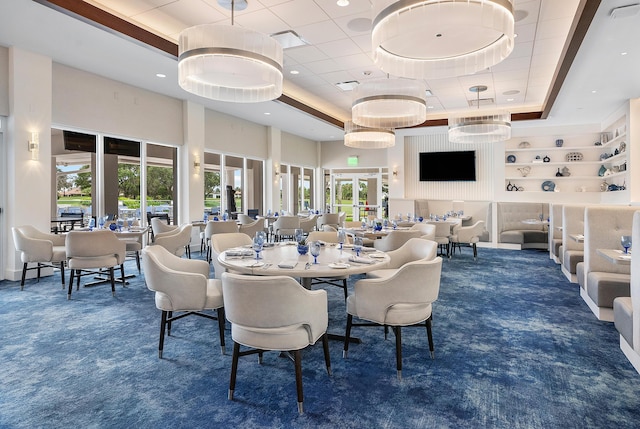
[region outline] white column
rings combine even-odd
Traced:
[[[7,227],[28,224],[46,232],[50,230],[52,196],[51,189],[51,168],[52,76],[52,62],[50,58],[12,47],[9,50],[9,116],[5,141],[7,145],[7,204],[5,208]],[[21,263],[19,254],[15,249],[12,237],[8,234],[5,278],[9,280],[19,280],[21,272]],[[33,132],[38,132],[39,141],[38,160],[32,160],[32,155],[27,148]]]

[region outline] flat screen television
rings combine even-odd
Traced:
[[[475,151],[450,151],[446,152],[424,152],[419,154],[419,177],[420,181],[476,181],[476,175]]]

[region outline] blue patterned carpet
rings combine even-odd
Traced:
[[[434,306],[435,361],[429,358],[425,329],[404,329],[403,381],[396,380],[393,334],[384,342],[382,329],[354,328],[353,335],[363,338],[363,344],[350,346],[349,360],[342,359],[342,343],[330,342],[333,376],[327,377],[320,344],[308,349],[303,356],[305,415],[297,415],[293,363],[275,353],[269,353],[260,367],[255,356],[241,358],[234,401],[226,400],[231,362],[231,337],[227,329],[227,356],[220,355],[216,322],[192,316],[176,322],[164,348],[164,360],[156,358],[160,314],[140,275],[125,289],[119,286],[114,299],[107,286],[80,289],[68,302],[57,274],[38,283],[29,279],[22,292],[17,282],[0,282],[0,428],[132,428],[162,427],[403,428],[621,428],[640,427],[640,378],[619,349],[617,333],[612,323],[598,322],[579,297],[578,286],[567,282],[545,252],[479,249],[479,260],[474,262],[467,248],[462,255],[444,262],[440,298]],[[329,288],[330,332],[343,333],[346,322],[341,289]],[[127,262],[127,272],[135,272],[134,263]]]

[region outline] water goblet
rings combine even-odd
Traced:
[[[267,242],[266,235],[267,234],[263,231],[256,231],[255,236],[255,238],[259,239],[263,244]]]
[[[389,224],[389,222],[387,218],[384,218],[383,222],[383,226],[385,229],[388,228]]]
[[[128,230],[131,231],[133,223],[133,218],[129,217],[127,220]]]
[[[95,227],[96,222],[95,218],[91,217],[89,221],[89,230],[92,231]]]
[[[359,257],[362,249],[363,244],[363,240],[362,237],[355,237],[354,240],[354,247],[353,247],[357,257]]]
[[[367,228],[367,223],[365,219],[363,219],[361,223],[362,228],[363,230]]]
[[[253,249],[256,253],[256,260],[262,259],[260,257],[260,252],[262,251],[264,242],[257,236],[256,236],[253,241]]]
[[[345,244],[346,238],[346,233],[344,229],[340,228],[337,233],[337,236],[338,242],[340,245],[339,249],[342,251],[343,247],[344,242]]]
[[[209,215],[206,211],[204,214],[204,215],[203,219],[205,223],[207,223]]]
[[[621,244],[624,249],[624,253],[627,254],[628,254],[628,249],[631,247],[632,243],[632,236],[628,235],[625,235],[621,236]]]
[[[103,229],[106,221],[106,216],[104,217],[99,217],[98,219],[98,223],[99,229]]]
[[[543,213],[539,214],[539,220],[542,222],[544,218],[543,214],[541,214]]]
[[[297,243],[299,243],[303,242],[304,234],[302,229],[298,228],[294,230],[294,236]]]
[[[124,219],[118,218],[116,222],[117,222],[117,227],[119,232],[121,232],[124,225]]]
[[[319,241],[315,241],[311,243],[310,248],[310,252],[311,254],[314,258],[314,264],[317,264],[317,257],[319,256],[321,248],[320,243]]]
[[[225,212],[223,214],[223,221],[227,221],[228,219],[228,214],[229,213]]]

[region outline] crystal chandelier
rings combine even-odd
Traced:
[[[344,145],[350,147],[364,149],[380,149],[392,147],[395,145],[395,133],[393,129],[383,128],[371,128],[363,127],[353,123],[352,121],[347,121],[344,125],[345,134],[344,137]]]
[[[392,75],[420,79],[432,79],[468,75],[495,65],[508,57],[514,47],[514,20],[512,0],[374,0],[373,7],[372,48],[375,64],[385,72]]]
[[[220,101],[247,103],[268,101],[279,97],[282,93],[283,75],[283,49],[277,41],[267,35],[244,28],[234,26],[234,12],[236,3],[241,3],[246,8],[246,1],[230,0],[232,22],[231,26],[219,24],[204,24],[185,29],[179,35],[179,60],[178,65],[179,85],[188,92],[207,98]],[[229,1],[220,0],[220,5],[227,6]]]
[[[417,80],[396,78],[388,78],[384,79],[376,79],[363,82],[356,87],[353,94],[352,113],[352,121],[361,126],[375,128],[395,128],[408,127],[421,124],[426,120],[426,82]]]

